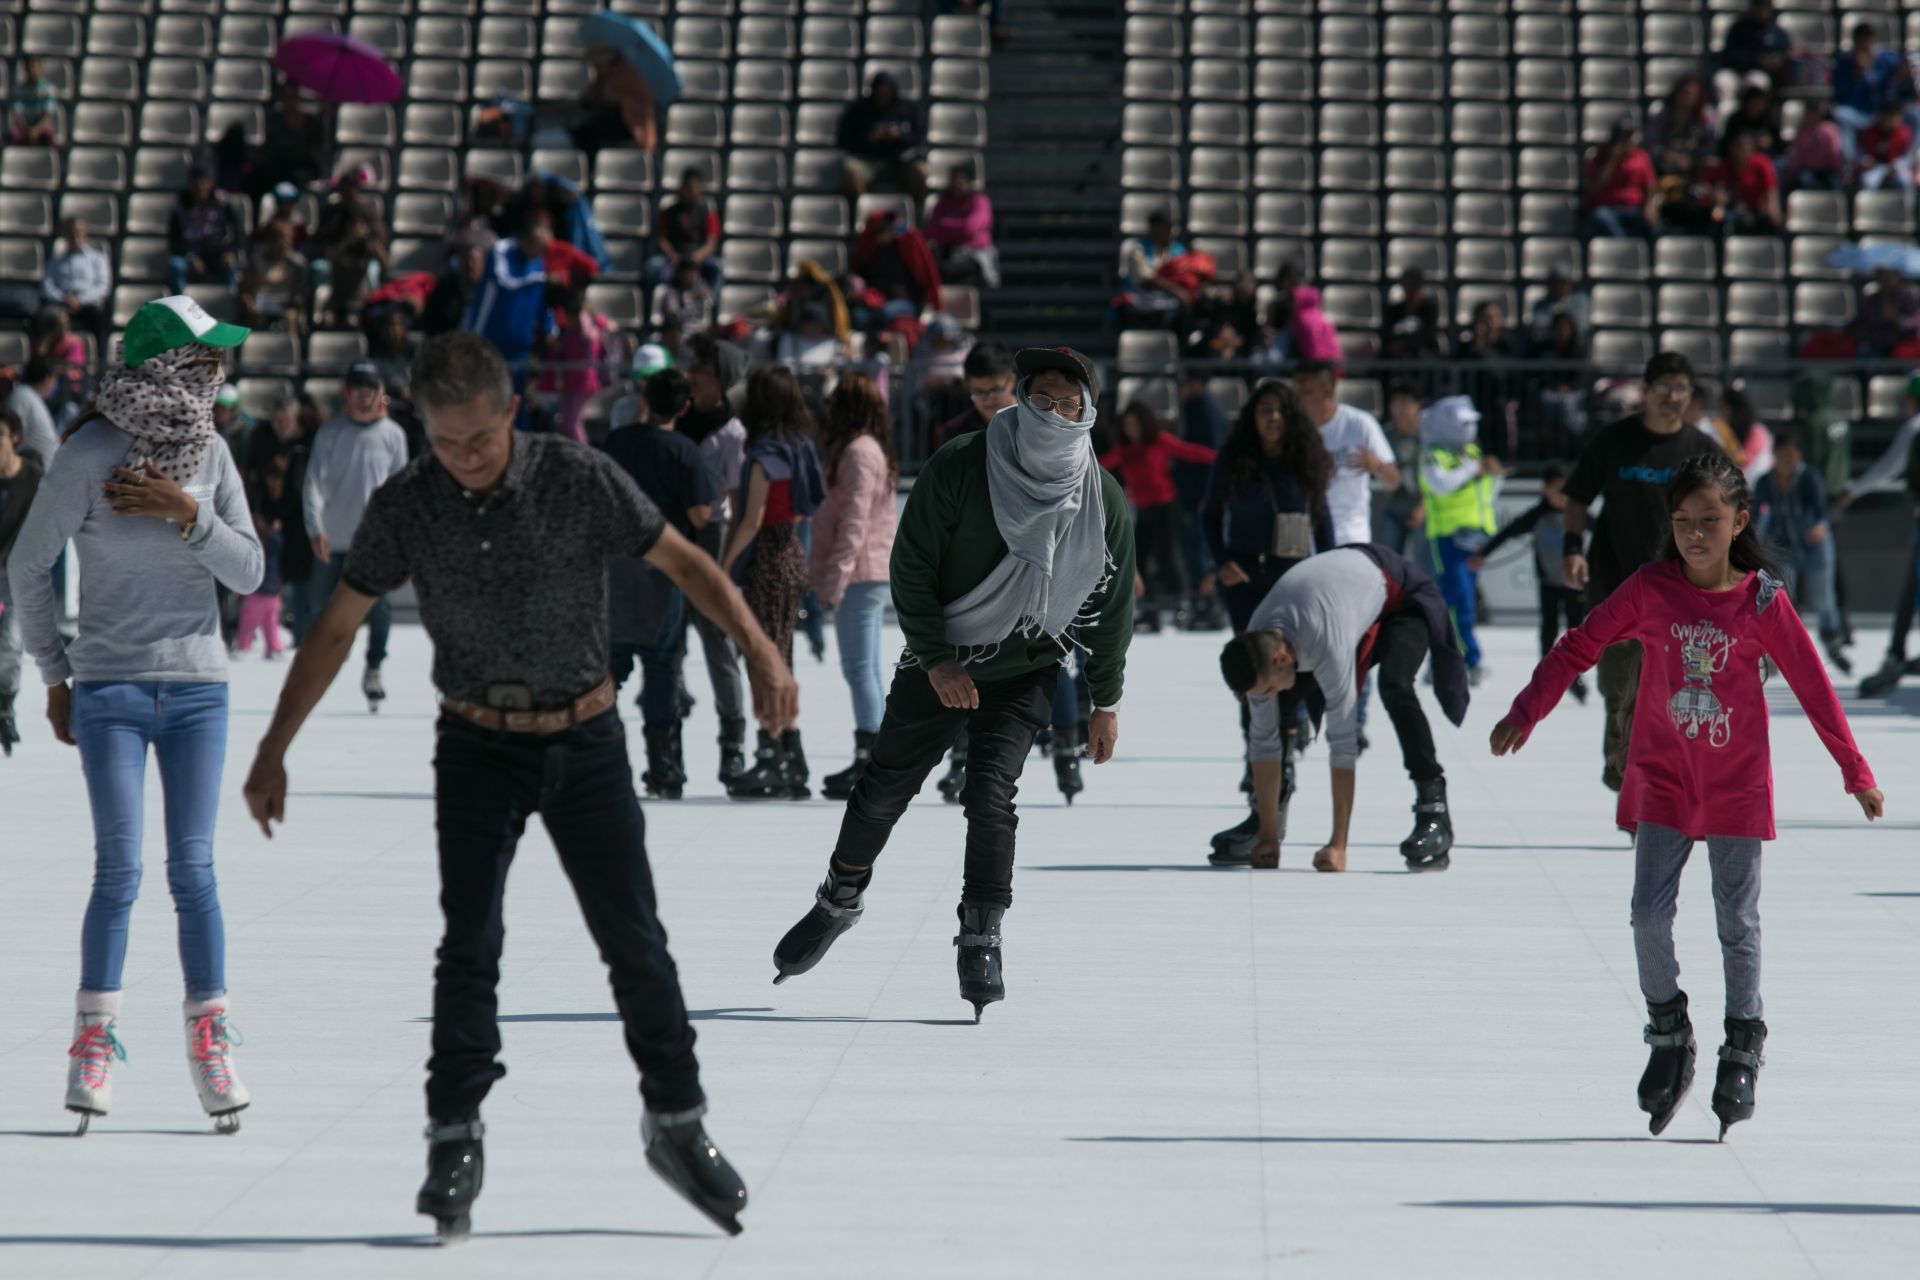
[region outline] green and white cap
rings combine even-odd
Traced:
[[[189,296],[177,295],[154,300],[141,306],[126,327],[123,336],[123,360],[128,368],[137,368],[151,357],[193,343],[222,348],[238,347],[251,332],[245,327],[217,321]]]

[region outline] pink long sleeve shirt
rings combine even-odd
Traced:
[[[1769,840],[1775,837],[1768,716],[1760,669],[1761,657],[1772,658],[1841,771],[1849,795],[1875,787],[1872,771],[1858,749],[1827,675],[1785,589],[1771,576],[1750,573],[1738,587],[1724,592],[1706,592],[1688,582],[1679,563],[1663,561],[1642,568],[1554,646],[1508,712],[1508,721],[1528,732],[1547,715],[1579,674],[1595,664],[1607,645],[1637,639],[1643,646],[1637,705],[1617,812],[1618,824],[1630,830],[1647,821],[1698,839],[1713,836]]]
[[[944,194],[937,198],[921,224],[922,232],[937,245],[950,248],[992,248],[993,213],[991,203],[984,194],[976,192],[960,200]]]
[[[897,520],[895,490],[885,454],[879,442],[865,434],[846,446],[821,508],[814,516],[809,572],[810,583],[824,605],[837,606],[852,583],[887,582]]]

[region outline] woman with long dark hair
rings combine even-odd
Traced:
[[[1136,401],[1125,407],[1119,422],[1117,442],[1099,457],[1099,463],[1119,476],[1134,512],[1136,553],[1147,595],[1142,617],[1149,630],[1159,630],[1159,603],[1170,602],[1176,607],[1185,594],[1184,569],[1180,558],[1179,519],[1172,469],[1174,462],[1213,463],[1216,451],[1203,445],[1191,444],[1164,431],[1158,415],[1146,402]]]
[[[864,771],[883,715],[886,691],[881,650],[882,619],[889,592],[889,564],[897,522],[896,491],[898,476],[891,416],[872,377],[851,373],[843,375],[825,403],[822,438],[827,495],[813,523],[809,575],[819,602],[834,610],[841,668],[852,695],[855,729],[855,759],[847,770],[823,778],[822,794],[831,799],[846,799]]]
[[[819,510],[825,495],[819,457],[811,438],[815,427],[797,379],[789,369],[769,365],[748,377],[743,419],[747,434],[737,519],[721,557],[722,568],[737,579],[753,615],[791,670],[794,634],[808,586],[806,557],[799,536],[799,523]],[[777,741],[762,729],[754,766],[726,784],[734,798],[808,798],[808,772],[798,728],[788,728]]]

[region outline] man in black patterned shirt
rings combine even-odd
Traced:
[[[427,342],[413,367],[412,390],[431,448],[373,493],[337,590],[301,647],[245,787],[250,809],[266,834],[285,815],[285,750],[336,674],[374,600],[411,578],[434,650],[433,681],[442,698],[434,770],[445,933],[436,964],[432,1052],[428,1065],[429,1173],[417,1203],[451,1237],[463,1236],[481,1180],[480,1104],[503,1069],[496,1021],[503,891],[514,848],[529,816],[540,813],[608,968],[630,1051],[641,1070],[648,1163],[696,1207],[732,1233],[747,1196],[739,1178],[702,1132],[704,1103],[683,996],[656,910],[640,810],[607,668],[606,556],[641,557],[670,578],[702,612],[720,623],[746,656],[756,715],[771,732],[791,725],[798,709],[794,679],[715,562],[666,524],[658,509],[611,459],[569,441],[513,431],[520,405],[499,352],[476,335],[455,332]]]

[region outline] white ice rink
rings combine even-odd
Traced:
[[[1214,662],[1220,635],[1141,637],[1133,651],[1118,756],[1069,810],[1039,759],[1027,770],[1015,905],[1006,922],[1009,998],[975,1027],[953,977],[961,818],[928,787],[880,862],[864,920],[813,973],[774,988],[771,946],[808,905],[837,826],[836,806],[729,804],[714,783],[711,697],[696,669],[688,800],[648,805],[651,855],[711,1094],[710,1130],[751,1187],[745,1234],[729,1241],[652,1178],[637,1142],[638,1099],[601,968],[543,834],[529,832],[511,890],[501,1000],[509,1075],[487,1101],[489,1173],[470,1246],[440,1253],[411,1206],[423,1165],[421,1088],[437,910],[430,797],[431,704],[423,633],[400,627],[378,718],[343,680],[292,753],[290,825],[270,844],[246,823],[239,787],[286,667],[241,659],[218,847],[240,1068],[255,1098],[237,1138],[215,1137],[193,1101],[182,1046],[156,781],[150,785],[146,887],[135,916],[114,1112],[76,1142],[61,1102],[91,839],[78,761],[49,738],[35,690],[22,698],[26,737],[0,781],[0,1278],[725,1277],[1022,1280],[1032,1277],[1900,1277],[1920,1254],[1920,1026],[1920,800],[1911,788],[1920,733],[1920,690],[1848,711],[1888,795],[1888,819],[1869,829],[1804,720],[1775,704],[1780,839],[1767,852],[1765,987],[1771,1031],[1756,1117],[1718,1146],[1708,1106],[1722,988],[1703,856],[1683,892],[1679,943],[1701,1042],[1700,1081],[1664,1139],[1650,1140],[1633,1094],[1645,1055],[1627,919],[1631,858],[1599,783],[1599,709],[1566,703],[1517,760],[1493,761],[1485,736],[1533,664],[1531,628],[1489,632],[1491,678],[1461,732],[1436,721],[1459,833],[1451,872],[1410,878],[1396,855],[1412,795],[1377,703],[1348,875],[1307,869],[1328,822],[1324,752],[1310,753],[1279,873],[1207,869],[1207,835],[1237,819],[1236,732]],[[851,713],[836,667],[802,655],[804,721],[815,777],[845,764]]]

